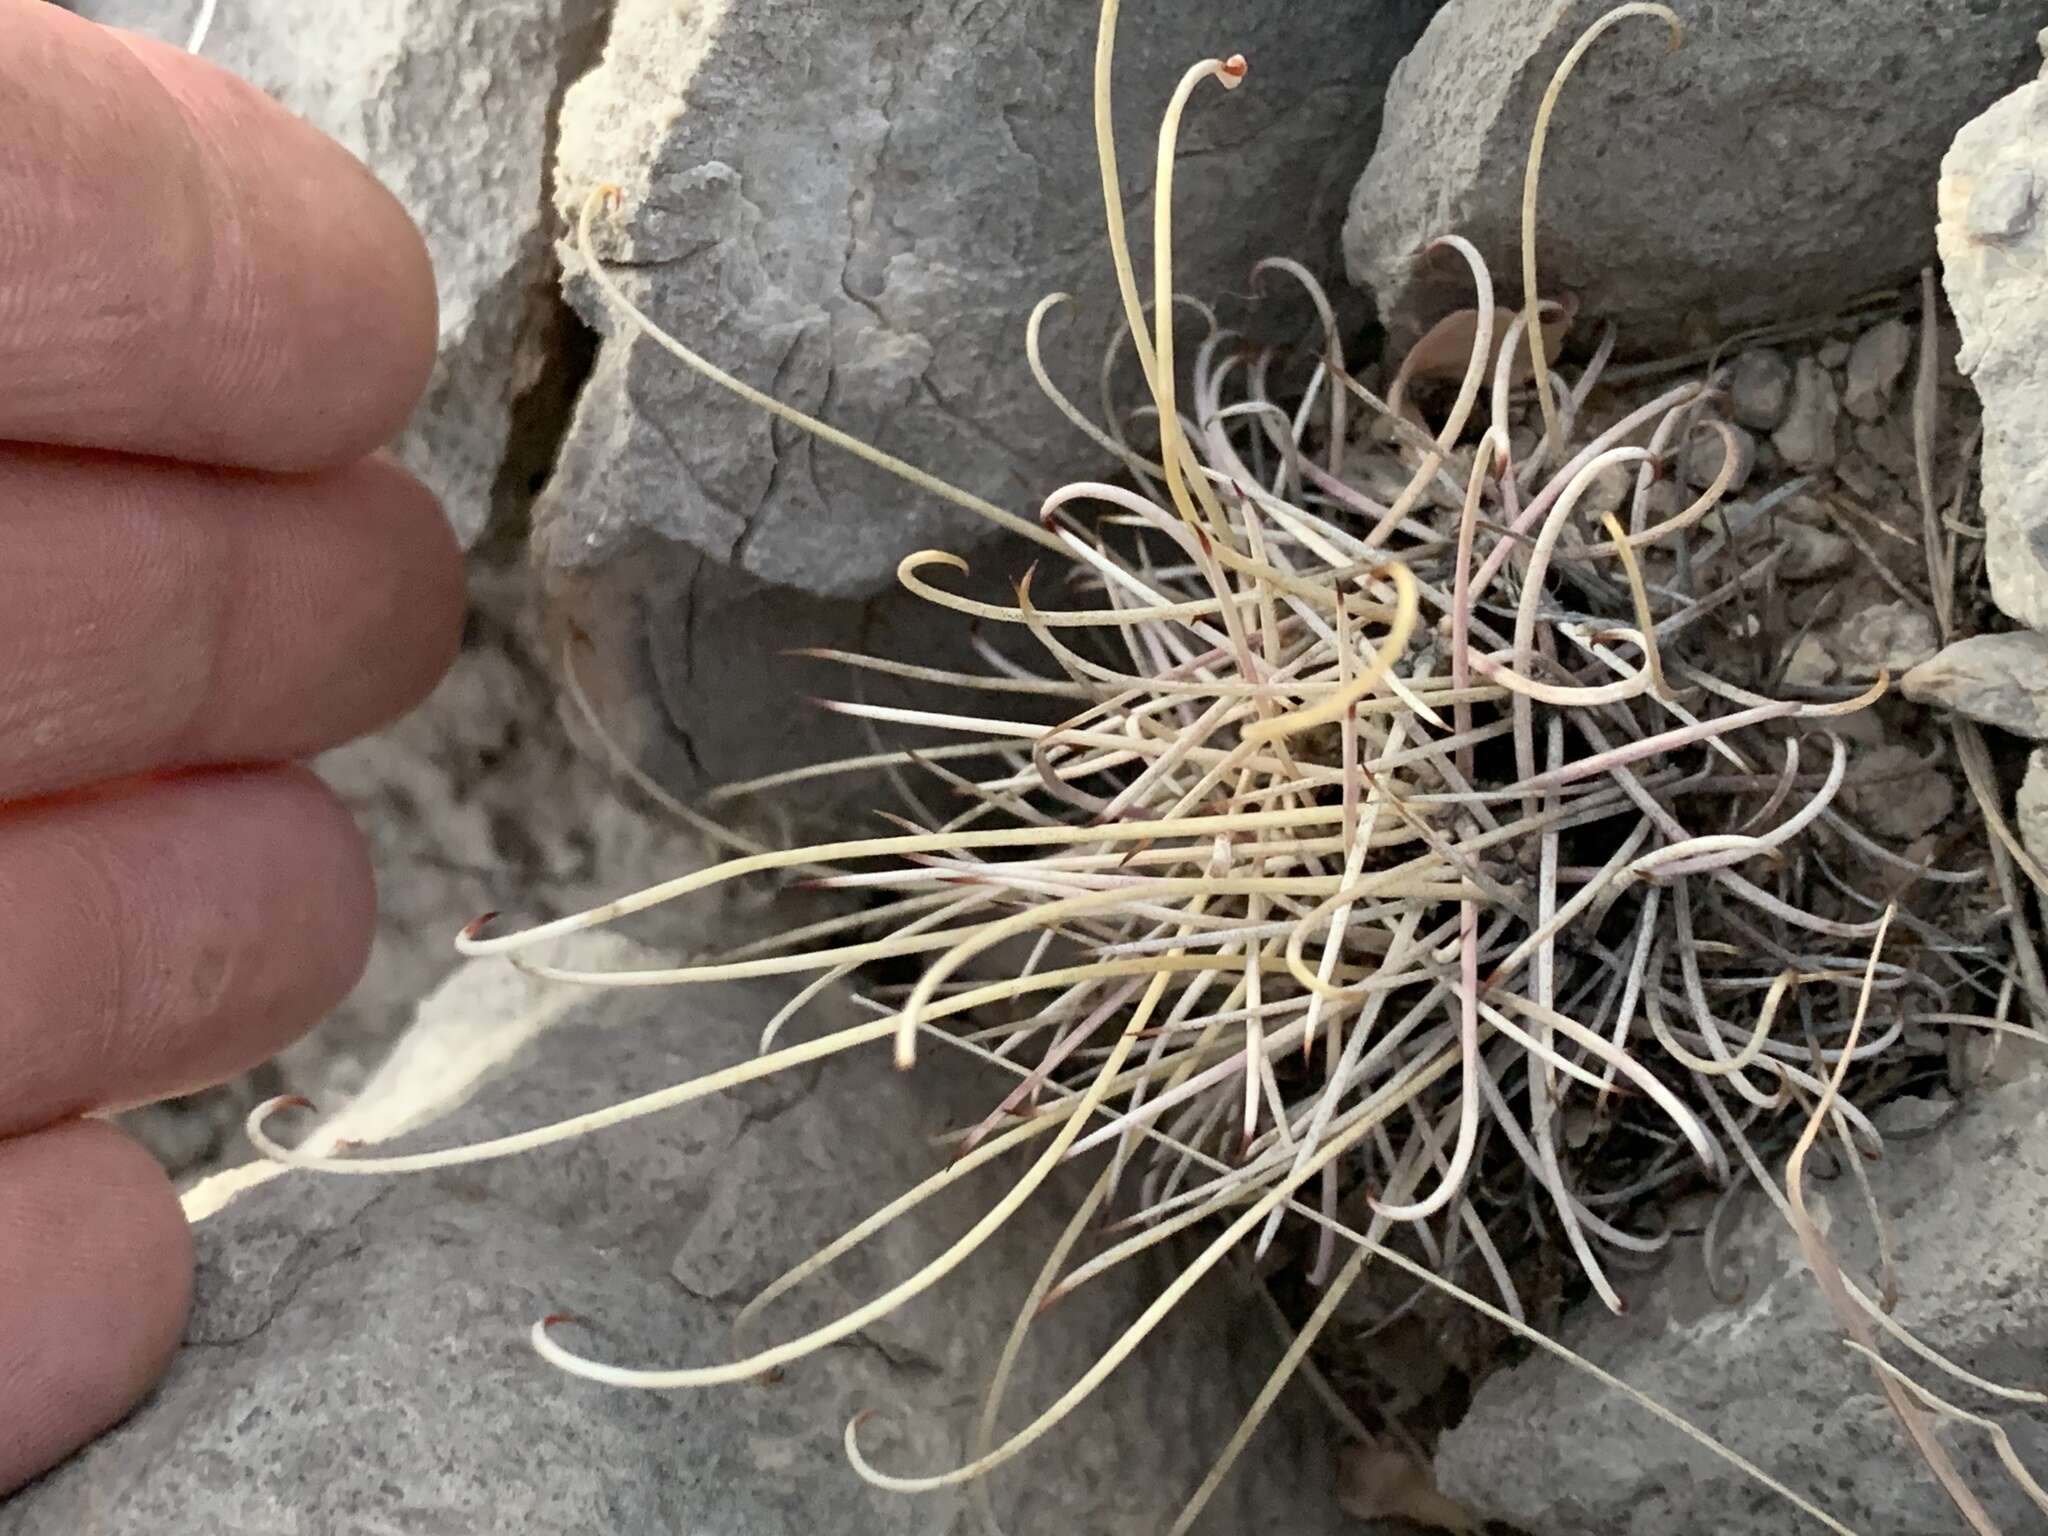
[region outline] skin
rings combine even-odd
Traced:
[[[463,608],[461,557],[431,495],[378,452],[411,412],[434,359],[437,301],[426,249],[401,208],[354,159],[251,88],[180,51],[85,22],[38,0],[0,0],[0,439],[0,1101],[0,1495],[20,1485],[120,1418],[162,1373],[179,1339],[191,1291],[191,1239],[170,1186],[144,1151],[94,1115],[216,1082],[263,1060],[332,1008],[360,974],[373,925],[374,894],[363,848],[346,812],[298,760],[390,721],[422,697],[454,656]]]

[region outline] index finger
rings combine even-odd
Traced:
[[[348,462],[390,438],[404,422],[432,367],[437,308],[430,261],[407,214],[354,157],[248,85],[173,48],[98,26],[37,0],[0,0],[0,356],[0,439],[86,447],[272,470],[307,470]]]

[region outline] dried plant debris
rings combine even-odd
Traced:
[[[777,1299],[943,1188],[987,1171],[997,1190],[978,1223],[921,1270],[827,1325],[705,1365],[621,1365],[582,1354],[563,1318],[535,1325],[535,1347],[563,1370],[619,1386],[668,1389],[744,1382],[800,1361],[939,1283],[1071,1161],[1094,1176],[996,1360],[970,1456],[945,1469],[877,1467],[853,1421],[844,1448],[861,1478],[906,1493],[971,1481],[1017,1457],[1082,1402],[1205,1275],[1226,1264],[1260,1276],[1289,1322],[1286,1358],[1170,1531],[1188,1530],[1290,1375],[1303,1371],[1362,1445],[1357,1500],[1476,1529],[1420,1472],[1447,1395],[1485,1370],[1502,1336],[1571,1357],[1543,1331],[1578,1294],[1622,1310],[1631,1276],[1702,1228],[1707,1263],[1731,1203],[1752,1187],[1779,1204],[1912,1441],[1950,1479],[1930,1418],[1962,1416],[1899,1372],[1962,1374],[1889,1323],[1885,1285],[1844,1272],[1804,1212],[1799,1169],[1812,1156],[1858,1170],[1883,1149],[1875,1101],[1961,1071],[1965,1037],[2026,1034],[2007,927],[2021,922],[2014,892],[1984,879],[1982,831],[1913,780],[1945,764],[1923,713],[1887,697],[1891,674],[1950,633],[1974,562],[1931,363],[1906,385],[1898,331],[1913,293],[1813,329],[1669,365],[1611,367],[1612,332],[1560,367],[1572,305],[1535,291],[1541,122],[1527,180],[1523,306],[1504,308],[1475,249],[1447,233],[1433,256],[1467,266],[1473,302],[1426,335],[1381,391],[1350,365],[1330,303],[1303,267],[1272,259],[1253,278],[1305,291],[1323,321],[1306,348],[1271,349],[1225,330],[1172,284],[1175,136],[1199,92],[1246,78],[1240,56],[1195,64],[1167,107],[1154,170],[1149,286],[1132,263],[1108,100],[1117,0],[1103,4],[1095,100],[1109,242],[1125,319],[1105,358],[1099,420],[1044,374],[1036,343],[1060,296],[1031,316],[1027,358],[1054,402],[1125,473],[1059,488],[1029,517],[987,503],[769,399],[656,328],[606,278],[599,251],[614,191],[593,191],[579,230],[583,260],[620,315],[691,369],[1037,545],[1008,602],[961,596],[962,559],[933,549],[902,561],[901,583],[975,634],[988,670],[972,675],[843,653],[847,666],[917,676],[976,702],[927,710],[828,702],[907,744],[733,788],[727,797],[798,797],[817,776],[863,772],[892,787],[883,832],[786,851],[742,842],[735,858],[572,916],[506,933],[480,920],[460,947],[591,986],[672,986],[771,975],[813,978],[764,1028],[757,1057],[603,1110],[476,1145],[398,1156],[301,1157],[250,1125],[268,1156],[343,1173],[398,1173],[531,1151],[843,1051],[887,1044],[906,1069],[931,1048],[969,1053],[1008,1081],[934,1174],[767,1289],[738,1321],[747,1342]],[[710,961],[620,974],[551,965],[549,942],[727,882],[769,875],[858,895],[858,907]],[[1175,1255],[1175,1277],[1089,1372],[1027,1417],[1006,1411],[1005,1384],[1032,1327],[1073,1290],[1152,1250]],[[872,1021],[806,1039],[802,1005],[831,984],[868,978]],[[1687,1430],[1829,1529],[1847,1528],[1731,1451]],[[1129,352],[1147,388],[1136,409],[1111,384]],[[1591,29],[1644,15],[1677,29],[1664,6],[1625,4]],[[738,843],[712,812],[678,807],[708,834]]]

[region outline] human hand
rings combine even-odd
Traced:
[[[169,1183],[141,1147],[89,1115],[199,1088],[259,1062],[341,1000],[364,963],[375,908],[367,862],[347,813],[297,760],[379,725],[418,700],[453,657],[463,608],[460,555],[430,494],[372,451],[400,427],[425,383],[436,342],[434,285],[422,242],[394,200],[348,155],[240,81],[168,47],[98,27],[36,0],[0,0],[0,1495],[32,1477],[122,1415],[152,1384],[176,1346],[190,1294],[190,1239]]]

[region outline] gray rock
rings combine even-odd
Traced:
[[[1787,519],[1777,525],[1776,536],[1788,551],[1778,568],[1778,575],[1785,580],[1809,580],[1837,572],[1847,567],[1853,554],[1851,542],[1839,534]]]
[[[533,1355],[526,1330],[557,1307],[582,1316],[571,1347],[633,1364],[728,1360],[738,1301],[944,1161],[927,1139],[958,1105],[986,1103],[943,1059],[899,1075],[882,1046],[532,1156],[399,1179],[289,1173],[246,1188],[199,1225],[199,1300],[168,1380],[124,1425],[0,1508],[4,1536],[230,1531],[282,1536],[410,1531],[808,1536],[814,1532],[980,1532],[965,1489],[912,1498],[870,1489],[845,1464],[839,1436],[854,1413],[880,1410],[861,1437],[878,1466],[922,1473],[959,1461],[979,1411],[978,1392],[1022,1295],[1064,1222],[1071,1184],[1031,1203],[949,1282],[863,1334],[788,1367],[782,1380],[679,1393],[636,1392],[566,1377]],[[522,980],[501,962],[478,962],[456,978],[480,1013],[436,1022],[437,1039],[407,1039],[401,1083],[460,1078],[471,1097],[410,1144],[444,1145],[541,1123],[745,1058],[780,993],[759,985],[690,992],[590,991]],[[1154,1530],[1199,1480],[1279,1349],[1220,1288],[1210,1288],[1094,1402],[991,1480],[997,1512],[1012,1533]],[[1266,1429],[1200,1528],[1340,1532],[1332,1468],[1305,1394]],[[962,1229],[987,1189],[965,1186],[851,1254],[775,1308],[754,1344],[791,1336],[883,1291]],[[1076,1378],[1160,1282],[1158,1273],[1135,1273],[1083,1289],[1039,1322],[1021,1362],[1005,1425],[1018,1427]],[[651,963],[615,941],[607,963]],[[847,1011],[828,997],[819,1028]]]
[[[2048,869],[2048,748],[2036,748],[2029,754],[2026,769],[2015,800],[2015,822],[2023,846],[2036,862]]]
[[[523,505],[530,475],[544,466],[550,430],[532,432],[528,414],[558,412],[562,381],[546,377],[562,353],[564,316],[553,290],[546,171],[554,114],[563,89],[594,53],[607,0],[388,0],[371,6],[335,5],[319,0],[221,0],[203,50],[207,57],[265,90],[358,155],[399,198],[420,226],[434,258],[440,301],[441,352],[424,400],[397,447],[400,457],[441,496],[465,546],[480,536],[500,493]],[[184,44],[198,8],[193,0],[86,0],[80,13]]]
[[[1790,402],[1793,371],[1780,352],[1766,347],[1751,347],[1738,354],[1731,364],[1727,384],[1732,414],[1740,425],[1761,431],[1773,431],[1783,421]]]
[[[1844,619],[1834,631],[1830,648],[1844,666],[1845,674],[1851,679],[1874,678],[1881,670],[1895,679],[1935,655],[1939,644],[1933,617],[1903,600],[1863,605]]]
[[[535,533],[552,625],[579,646],[579,674],[604,695],[605,726],[639,766],[675,791],[685,794],[877,749],[877,732],[865,723],[826,711],[818,699],[986,713],[989,698],[794,654],[792,647],[825,647],[908,660],[931,667],[988,670],[971,648],[969,623],[901,590],[868,599],[828,599],[765,584],[682,545],[644,534],[617,557],[594,566],[552,566],[545,552],[557,527]],[[866,772],[805,780],[748,797],[746,804],[762,816],[812,818],[822,835],[828,820],[887,808],[905,812],[898,789],[881,773]],[[1031,559],[1005,543],[976,552],[972,579],[953,578],[956,588],[990,600],[1014,601],[1004,582],[1021,574]],[[1057,719],[1072,706],[1065,702],[1007,698],[1001,708],[1011,718]],[[925,744],[936,734],[889,729],[886,745]],[[917,788],[943,802],[953,793],[927,776],[917,776]]]
[[[1924,751],[1901,744],[1886,743],[1856,753],[1853,783],[1846,794],[1849,808],[1866,829],[1895,844],[1907,844],[1933,830],[1950,815],[1956,804],[1955,780],[1948,769],[1930,766]]]
[[[1833,464],[1836,456],[1836,428],[1840,414],[1840,402],[1833,376],[1811,357],[1801,357],[1796,365],[1787,413],[1771,439],[1786,464],[1797,471],[1821,470]]]
[[[1901,320],[1891,319],[1869,328],[1858,336],[1846,359],[1846,376],[1842,392],[1842,407],[1860,421],[1876,421],[1889,409],[1895,385],[1914,351],[1913,331]]]
[[[1907,698],[1955,711],[1969,718],[2035,740],[2048,740],[2048,637],[2029,630],[1975,636],[1956,641],[1905,674],[1900,684]]]
[[[2010,617],[2033,628],[2048,628],[2048,461],[2039,428],[2048,415],[2048,369],[2042,362],[2048,331],[2048,228],[2035,216],[2038,191],[2048,173],[2048,82],[2033,81],[2012,92],[1961,130],[1941,167],[1938,231],[1943,281],[1962,339],[1955,366],[1973,383],[1983,406],[1981,493],[1987,567],[1993,599]]]
[[[1823,686],[1835,678],[1840,671],[1840,667],[1819,635],[1810,633],[1801,636],[1787,657],[1783,673],[1786,684],[1795,688],[1811,688]]]
[[[1896,1533],[1960,1529],[1954,1510],[1901,1438],[1867,1365],[1845,1348],[1789,1230],[1759,1199],[1745,1236],[1746,1301],[1731,1309],[1712,1300],[1696,1245],[1685,1243],[1662,1272],[1631,1290],[1628,1317],[1581,1315],[1563,1331],[1564,1342],[1745,1455],[1857,1531]],[[1791,1507],[1607,1388],[1559,1361],[1543,1355],[1484,1384],[1466,1420],[1440,1443],[1436,1470],[1445,1492],[1547,1536],[1657,1536],[1711,1530],[1717,1536],[1778,1536],[1817,1528]],[[1897,1229],[1900,1293],[1897,1321],[1968,1369],[2009,1385],[2038,1388],[2048,1325],[2038,1278],[2048,1257],[2048,1085],[2040,1077],[1978,1095],[1940,1135],[1891,1150],[1871,1178]],[[2005,1531],[2038,1531],[2042,1518],[2004,1471],[1983,1431],[1955,1425],[1939,1437]],[[1829,1239],[1849,1274],[1866,1277],[1875,1253],[1854,1187],[1818,1185],[1809,1166],[1809,1205],[1823,1195],[1835,1216]],[[2023,1461],[2038,1469],[2048,1451],[2048,1416],[2007,1405],[1994,1409]],[[1891,1356],[1941,1397],[1974,1405],[1982,1398],[1902,1350]]]
[[[570,219],[601,182],[624,188],[623,212],[598,228],[599,249],[657,321],[743,378],[1017,512],[1097,463],[1097,454],[1040,397],[1023,362],[1024,321],[1042,294],[1068,289],[1078,303],[1046,327],[1047,366],[1070,391],[1091,397],[1114,297],[1091,134],[1092,13],[1049,1],[965,9],[918,0],[740,0],[685,8],[668,0],[620,0],[603,62],[567,95],[554,195]],[[866,596],[886,585],[905,552],[984,540],[986,525],[732,399],[611,319],[587,281],[572,274],[568,295],[607,336],[540,515],[560,525],[547,544],[553,560],[586,565],[618,556],[640,532],[687,545],[762,582],[826,596]],[[1204,51],[1248,54],[1251,76],[1228,100],[1212,85],[1189,110],[1175,189],[1177,286],[1211,298],[1243,293],[1254,261],[1278,253],[1329,268],[1347,181],[1371,137],[1385,80],[1436,0],[1354,0],[1318,6],[1259,0],[1218,11],[1201,0],[1173,0],[1126,15],[1118,56],[1118,127],[1134,229],[1142,236],[1157,115],[1186,66]],[[1280,288],[1257,320],[1290,343],[1299,338],[1297,297]]]
[[[1719,434],[1698,430],[1687,442],[1683,460],[1683,472],[1688,483],[1696,487],[1710,486],[1721,472],[1727,450]],[[1739,494],[1747,484],[1755,467],[1757,446],[1755,438],[1740,426],[1732,426],[1730,430],[1735,444],[1735,470],[1727,488],[1727,494]]]
[[[1599,40],[1574,73],[1553,120],[1541,184],[1539,263],[1547,291],[1577,292],[1587,319],[1617,321],[1624,346],[1638,351],[1676,346],[1701,328],[1725,335],[1762,322],[1824,313],[1855,294],[1906,279],[1933,257],[1933,215],[1912,190],[1929,186],[1949,139],[1970,116],[2025,77],[2029,39],[2048,19],[2042,0],[1903,6],[1892,0],[1756,0],[1736,7],[1679,0],[1688,35],[1680,52],[1668,56],[1661,22],[1633,18]],[[1398,342],[1469,299],[1462,263],[1424,255],[1430,241],[1449,232],[1474,240],[1510,296],[1519,292],[1520,189],[1536,107],[1564,51],[1607,6],[1606,0],[1451,0],[1394,76],[1380,143],[1354,194],[1344,245],[1353,277],[1374,289]]]

